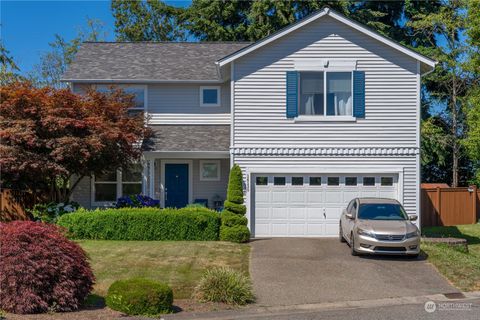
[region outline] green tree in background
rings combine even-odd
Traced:
[[[440,61],[434,72],[424,78],[424,84],[430,99],[437,106],[444,106],[441,116],[449,128],[448,136],[443,138],[448,141],[452,159],[451,170],[451,185],[456,188],[459,184],[459,172],[461,168],[461,162],[464,155],[461,142],[466,133],[464,122],[465,117],[464,108],[465,101],[470,89],[476,82],[475,76],[466,67],[466,62],[469,58],[470,49],[468,44],[462,38],[466,29],[466,18],[467,1],[444,1],[439,11],[434,13],[426,12],[415,14],[407,23],[415,36],[431,41],[430,46],[420,46],[416,48],[426,55]],[[437,144],[442,145],[443,141]]]
[[[56,34],[55,39],[50,45],[51,51],[45,53],[40,56],[40,63],[34,66],[32,72],[29,73],[28,78],[37,86],[50,86],[56,88],[62,88],[66,86],[66,84],[59,81],[66,70],[67,66],[72,62],[82,42],[87,41],[102,41],[106,38],[106,34],[103,31],[104,25],[101,21],[92,19],[87,19],[87,29],[80,30],[75,38],[70,41],[65,40],[62,36]]]
[[[470,182],[477,184],[480,188],[480,87],[478,82],[470,90],[466,105],[466,137],[464,141],[464,145],[469,156],[473,163],[473,167],[475,171],[475,175]],[[467,65],[468,70],[478,78],[480,75],[480,1],[476,0],[470,0],[467,13],[468,27],[467,33],[468,35],[468,43],[470,47],[470,58]]]
[[[183,9],[170,6],[159,0],[136,1],[126,0],[112,0],[111,7],[115,20],[115,31],[117,35],[117,40],[122,41],[169,41],[184,40],[185,32],[181,25],[183,22]]]
[[[2,41],[0,41],[0,85],[5,85],[20,79],[20,77],[17,72],[21,70],[19,68],[16,64],[13,57],[8,50],[4,46]]]

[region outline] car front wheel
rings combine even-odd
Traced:
[[[355,251],[354,237],[352,233],[351,236],[350,245],[351,251],[351,255],[353,256],[357,256],[358,254],[356,250]]]

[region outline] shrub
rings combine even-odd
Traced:
[[[42,313],[50,310],[61,311],[72,311],[78,309],[91,290],[94,280],[94,276],[87,261],[86,254],[79,245],[65,238],[56,225],[27,221],[16,221],[8,223],[0,223],[0,241],[1,245],[0,256],[0,309],[15,313]]]
[[[247,226],[241,225],[238,225],[234,226],[230,226],[232,227],[225,226],[221,226],[220,231],[220,240],[223,241],[227,241],[239,243],[244,243],[249,241],[250,237],[250,232]]]
[[[234,214],[228,211],[223,211],[221,214],[221,218],[222,226],[230,227],[239,225],[246,226],[247,226],[248,222],[248,219],[244,216]]]
[[[78,203],[73,201],[68,203],[56,203],[54,202],[37,204],[29,211],[35,219],[44,222],[55,223],[59,217],[65,214],[70,213],[76,211],[79,207]]]
[[[244,201],[243,188],[243,182],[242,171],[238,165],[234,165],[230,171],[228,187],[227,194],[227,198],[224,203],[225,210],[240,215],[244,215],[246,211],[246,207],[243,205]]]
[[[106,305],[114,310],[120,311],[129,315],[153,315],[171,312],[173,300],[173,294],[172,290],[168,285],[147,279],[139,278],[131,278],[133,279],[115,281],[109,288],[106,298]]]
[[[229,268],[213,268],[206,271],[195,290],[195,297],[201,301],[222,302],[230,304],[243,305],[254,301],[252,286],[249,278],[241,273]]]
[[[206,208],[159,209],[155,208],[121,208],[119,209],[112,209],[89,211],[81,211],[62,216],[57,223],[67,229],[70,237],[80,239],[123,240],[219,240],[220,215],[216,212]]]
[[[160,205],[160,201],[144,195],[132,195],[128,196],[125,196],[117,199],[117,201],[115,205],[116,208],[120,208],[129,207],[131,208],[136,207],[138,208],[143,207],[159,207]]]

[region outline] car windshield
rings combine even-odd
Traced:
[[[402,206],[398,204],[394,204],[372,203],[367,204],[361,204],[359,208],[358,215],[358,219],[373,220],[407,220],[408,217],[404,210]]]

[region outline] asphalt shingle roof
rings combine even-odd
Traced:
[[[219,80],[215,64],[216,61],[251,44],[247,42],[205,42],[201,43],[185,42],[84,42],[63,77],[64,80],[151,80],[172,81],[205,80]]]
[[[229,151],[230,143],[230,129],[229,125],[151,125],[154,135],[146,144],[147,146],[146,150],[151,151]]]

